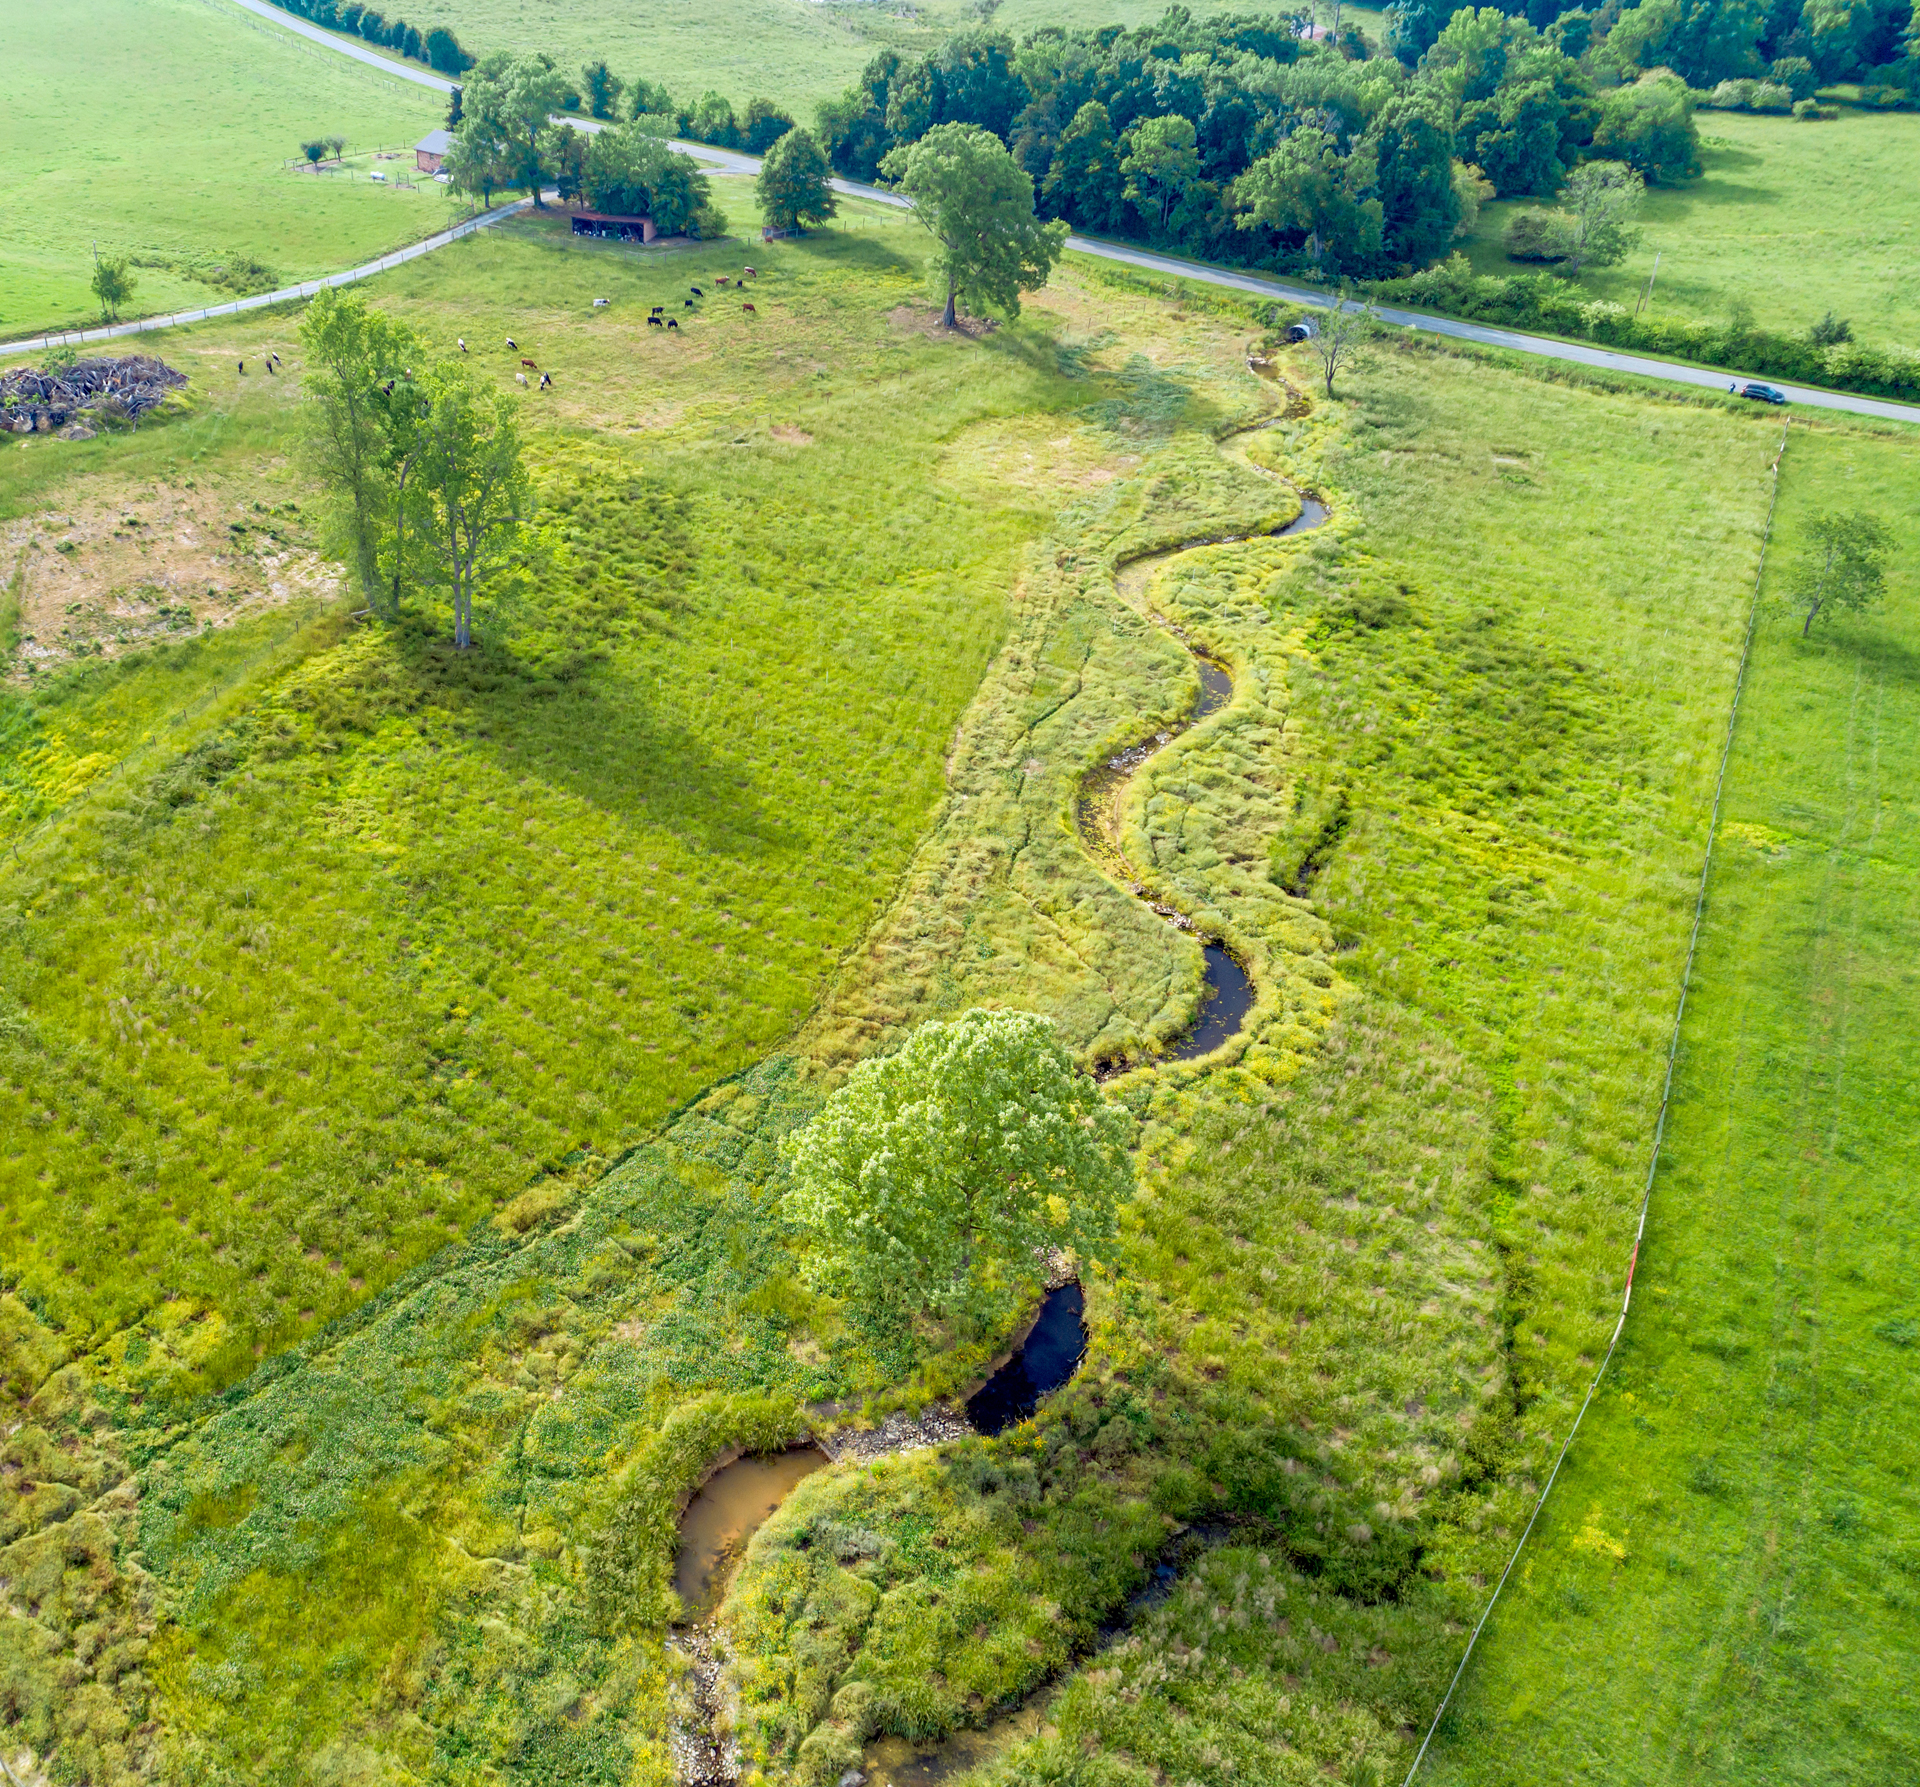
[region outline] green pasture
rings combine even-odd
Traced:
[[[1699,112],[1704,174],[1687,188],[1650,191],[1640,213],[1643,243],[1622,265],[1584,274],[1581,285],[1594,296],[1634,306],[1660,256],[1652,303],[1655,314],[1726,319],[1744,302],[1758,326],[1790,334],[1807,329],[1828,311],[1851,321],[1857,339],[1876,345],[1920,349],[1920,307],[1911,270],[1920,247],[1920,204],[1910,175],[1920,151],[1920,115],[1847,111],[1822,123],[1736,112]],[[1487,205],[1466,251],[1482,274],[1533,271],[1506,259],[1501,238],[1519,200]]]
[[[798,1279],[774,1146],[847,1067],[925,1019],[984,1002],[1045,1010],[1081,1059],[1136,1055],[1194,1011],[1200,949],[1089,858],[1067,820],[1084,770],[1184,711],[1194,670],[1157,615],[1233,667],[1234,701],[1141,772],[1121,820],[1130,876],[1246,959],[1261,991],[1245,1032],[1211,1062],[1111,1081],[1138,1122],[1141,1191],[1112,1259],[1085,1268],[1094,1346],[1076,1385],[1004,1437],[813,1476],[755,1543],[727,1610],[743,1745],[783,1778],[834,1783],[879,1732],[926,1739],[1058,1686],[1043,1733],[991,1765],[996,1782],[1386,1781],[1404,1768],[1613,1325],[1765,507],[1778,420],[1395,342],[1328,401],[1248,369],[1261,326],[1241,302],[1072,262],[1017,322],[972,340],[931,334],[914,222],[855,206],[838,228],[754,249],[754,315],[715,291],[739,243],[667,250],[575,241],[548,217],[488,232],[381,280],[375,298],[510,385],[522,351],[556,377],[528,401],[545,536],[523,582],[456,659],[430,605],[390,632],[318,603],[136,657],[9,683],[0,710],[1,1361],[17,1426],[0,1461],[0,1565],[33,1638],[0,1658],[8,1735],[93,1780],[660,1782],[686,1702],[666,1636],[676,1500],[725,1447],[783,1444],[823,1401],[868,1414],[967,1386],[1005,1333],[874,1334]],[[197,373],[186,413],[129,436],[0,452],[0,514],[48,528],[91,492],[231,487],[248,533],[312,537],[294,446],[295,318],[176,333],[156,349]],[[1332,507],[1318,534],[1214,546],[1115,580],[1140,555],[1283,523],[1306,488]],[[670,336],[642,319],[696,282],[714,294]],[[287,385],[242,384],[231,351],[286,353]],[[1182,1580],[1110,1632],[1159,1559]],[[749,189],[723,180],[718,200],[752,241]]]
[[[358,264],[444,226],[455,213],[444,189],[430,183],[411,192],[344,175],[318,179],[281,170],[305,137],[338,134],[360,148],[410,144],[443,120],[444,107],[434,94],[348,63],[217,0],[82,0],[56,7],[0,0],[0,40],[5,42],[9,97],[0,124],[0,339],[100,322],[90,285],[93,249],[166,263],[135,268],[139,286],[126,315],[151,314],[224,302],[236,293],[187,275],[245,256],[292,281]]]
[[[1914,795],[1920,538],[1911,503],[1917,464],[1912,442],[1796,426],[1785,461],[1767,588],[1781,590],[1810,516],[1825,509],[1871,507],[1896,529],[1899,556],[1888,606],[1802,642],[1790,617],[1763,620],[1739,721],[1665,1145],[1624,1341],[1532,1546],[1484,1641],[1444,1731],[1433,1779],[1481,1785],[1539,1781],[1542,1754],[1556,1758],[1556,1779],[1579,1783],[1857,1782],[1905,1779],[1920,1744],[1908,1664],[1920,1646],[1920,1550],[1916,1550],[1916,1373],[1914,1072],[1908,1032],[1920,932]]]

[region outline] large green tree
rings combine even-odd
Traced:
[[[780,231],[799,230],[825,221],[837,212],[837,196],[830,186],[831,168],[817,138],[809,131],[793,127],[777,139],[765,155],[756,183],[756,196],[767,224]]]
[[[1070,1060],[1048,1020],[1030,1013],[972,1011],[953,1021],[923,1024],[898,1053],[860,1065],[809,1126],[782,1145],[792,1175],[784,1208],[814,1239],[806,1270],[814,1283],[869,1316],[896,1319],[946,1314],[973,1303],[998,1282],[1032,1276],[1037,1258],[1050,1248],[1095,1249],[1112,1233],[1114,1209],[1131,1191],[1127,1119]]]
[[[1378,256],[1382,247],[1383,207],[1373,192],[1372,156],[1343,156],[1335,136],[1312,126],[1297,130],[1244,174],[1234,190],[1244,209],[1236,221],[1243,230],[1263,225],[1302,238],[1306,257],[1316,265],[1344,272],[1366,271]]]
[[[1182,115],[1166,115],[1139,120],[1126,134],[1120,170],[1125,179],[1124,197],[1152,221],[1156,229],[1164,231],[1170,210],[1201,176],[1194,124]]]
[[[1435,95],[1411,95],[1391,100],[1376,119],[1366,141],[1374,162],[1377,195],[1381,201],[1384,250],[1388,260],[1420,267],[1442,254],[1463,220],[1462,196],[1454,175],[1453,136],[1446,106]]]
[[[463,86],[463,132],[474,129],[503,146],[501,159],[512,184],[526,189],[537,205],[542,204],[542,184],[548,173],[548,157],[556,136],[552,115],[560,109],[568,87],[566,79],[544,55],[517,56],[502,51],[484,58]]]
[[[1857,512],[1819,514],[1807,525],[1805,545],[1780,598],[1782,606],[1803,617],[1802,638],[1808,637],[1816,621],[1837,611],[1858,613],[1880,603],[1886,588],[1885,564],[1893,539],[1885,524],[1871,513]]]
[[[419,396],[421,418],[415,468],[427,550],[451,602],[457,650],[471,646],[474,602],[511,557],[534,505],[531,484],[524,465],[515,400],[479,379],[465,364],[448,360],[429,369]]]
[[[327,546],[350,565],[370,608],[390,615],[398,609],[398,588],[390,592],[381,572],[382,545],[393,522],[397,441],[393,417],[412,414],[410,394],[403,392],[397,413],[393,400],[412,369],[424,363],[425,345],[415,333],[368,305],[360,292],[323,290],[310,301],[299,331],[307,363],[302,388],[307,460],[323,492]]]
[[[944,322],[952,328],[960,301],[975,309],[991,307],[1017,317],[1021,292],[1045,285],[1069,234],[1064,222],[1042,223],[1034,212],[1033,182],[994,135],[971,124],[937,125],[915,144],[888,153],[881,170],[915,201],[915,216],[937,244],[932,268],[945,289]]]
[[[1041,187],[1051,210],[1094,232],[1118,228],[1124,207],[1125,176],[1121,172],[1121,151],[1106,105],[1094,99],[1080,106],[1062,133]]]
[[[1604,158],[1625,162],[1652,185],[1676,185],[1696,177],[1700,171],[1699,139],[1690,94],[1682,82],[1669,75],[1652,75],[1603,96],[1601,121],[1593,136],[1593,152]]]
[[[691,234],[705,239],[724,233],[725,219],[714,207],[708,181],[691,157],[676,152],[641,119],[595,135],[587,156],[583,182],[586,198],[594,209],[617,215],[650,217],[662,235]]]

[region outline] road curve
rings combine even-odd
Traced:
[[[1715,392],[1758,375],[1735,374],[1431,314],[1381,307],[1374,314],[1387,324],[1528,355]],[[517,212],[528,200],[497,208],[362,267],[233,303],[84,331],[56,332],[0,346],[0,354],[31,352],[61,345],[79,345],[174,327],[314,295],[321,289],[365,279],[433,251]],[[1337,301],[1324,293],[1268,277],[1187,260],[1076,233],[1068,238],[1067,249],[1149,272],[1307,306],[1329,308]],[[450,92],[454,83],[439,75],[399,63],[260,0],[231,0],[234,5],[384,73],[439,91]],[[1768,380],[1799,405],[1920,425],[1920,406]],[[707,145],[675,141],[671,147],[731,173],[755,174],[761,164],[756,157]],[[835,179],[830,183],[838,193],[908,210],[910,199],[868,184]],[[600,122],[570,116],[560,120],[592,133],[608,127]]]

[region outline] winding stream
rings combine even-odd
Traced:
[[[1075,808],[1076,829],[1092,857],[1156,914],[1179,928],[1192,930],[1192,921],[1175,907],[1154,899],[1125,855],[1121,842],[1124,801],[1135,773],[1167,745],[1228,705],[1235,690],[1230,670],[1152,608],[1146,597],[1155,573],[1163,564],[1199,548],[1300,535],[1323,526],[1330,514],[1327,505],[1311,493],[1297,489],[1301,512],[1283,527],[1243,535],[1207,536],[1127,561],[1115,570],[1117,593],[1189,651],[1201,684],[1195,703],[1178,722],[1096,766],[1083,777]],[[1192,1060],[1212,1053],[1239,1032],[1258,995],[1250,973],[1219,938],[1202,937],[1204,980],[1201,1005],[1191,1025],[1161,1051],[1159,1060],[1172,1062]],[[1277,482],[1288,482],[1243,455],[1237,455],[1250,469]],[[1097,1070],[1103,1079],[1135,1064],[1116,1060]]]

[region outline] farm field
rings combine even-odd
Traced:
[[[1584,274],[1581,287],[1596,297],[1632,306],[1644,288],[1657,252],[1661,258],[1653,295],[1656,314],[1725,319],[1740,302],[1750,307],[1756,325],[1790,334],[1805,330],[1828,311],[1851,321],[1856,337],[1870,344],[1920,350],[1920,304],[1910,272],[1920,245],[1920,207],[1906,173],[1920,153],[1920,115],[1845,111],[1835,120],[1809,123],[1771,116],[1715,111],[1698,113],[1704,174],[1688,187],[1650,190],[1637,221],[1644,241],[1621,265]],[[1467,250],[1477,272],[1505,274],[1530,270],[1506,259],[1501,239],[1518,201],[1487,205]]]
[[[1803,642],[1791,618],[1773,618],[1760,633],[1728,776],[1727,801],[1665,1149],[1624,1343],[1512,1594],[1483,1640],[1431,1772],[1436,1782],[1532,1782],[1542,1752],[1558,1757],[1562,1780],[1601,1783],[1897,1780],[1910,1771],[1920,1737],[1905,1664],[1920,1644],[1915,1488],[1916,1380],[1914,1078],[1907,1037],[1920,919],[1915,907],[1914,688],[1916,553],[1914,443],[1795,427],[1785,467],[1768,585],[1779,589],[1808,517],[1830,507],[1869,507],[1897,528],[1899,568],[1888,608]]]
[[[0,453],[19,662],[0,711],[6,1280],[0,1346],[20,1415],[0,1477],[0,1540],[34,1639],[0,1664],[11,1732],[98,1778],[666,1780],[689,1707],[666,1633],[675,1499],[724,1447],[780,1445],[826,1400],[875,1414],[973,1381],[1014,1323],[883,1345],[798,1282],[772,1147],[848,1064],[974,1002],[1041,1009],[1081,1061],[1136,1051],[1192,1016],[1200,949],[1100,871],[1066,822],[1083,770],[1184,709],[1194,673],[1158,613],[1232,667],[1234,701],[1144,770],[1123,814],[1126,850],[1156,893],[1232,940],[1260,987],[1246,1031],[1213,1062],[1110,1082],[1139,1124],[1142,1193],[1112,1259],[1086,1271],[1094,1349],[1075,1386],[1005,1437],[812,1476],[756,1543],[729,1605],[742,1744],[790,1778],[834,1782],[874,1734],[927,1739],[1057,1684],[1041,1734],[994,1765],[1006,1782],[1056,1779],[1091,1738],[1112,1781],[1390,1778],[1440,1688],[1613,1320],[1777,436],[1773,420],[1398,346],[1318,400],[1306,364],[1248,368],[1267,326],[1240,304],[1071,263],[1014,324],[972,338],[931,332],[916,225],[857,206],[840,229],[756,249],[755,316],[716,299],[672,337],[641,317],[738,253],[577,243],[548,218],[519,221],[382,279],[376,300],[510,382],[509,332],[557,381],[530,403],[546,548],[460,660],[431,611],[392,631],[352,626],[346,599],[294,576],[320,543],[294,454],[295,318],[252,318],[154,344],[195,374],[188,413],[128,436]],[[1318,533],[1205,548],[1113,578],[1121,560],[1288,520],[1301,488],[1331,507]],[[1164,1555],[1185,1581],[1096,1657],[1104,1629]],[[750,237],[750,189],[719,180],[719,202]],[[233,372],[276,345],[285,384]]]
[[[428,91],[376,75],[215,0],[85,0],[56,7],[0,0],[0,41],[6,42],[10,97],[0,127],[0,339],[99,323],[99,308],[89,288],[93,249],[157,263],[134,268],[138,286],[128,316],[224,302],[237,291],[188,276],[245,259],[291,281],[353,265],[443,227],[455,212],[444,188],[429,184],[410,192],[357,177],[314,178],[281,171],[308,136],[338,134],[362,148],[411,144],[442,121],[444,105]]]

